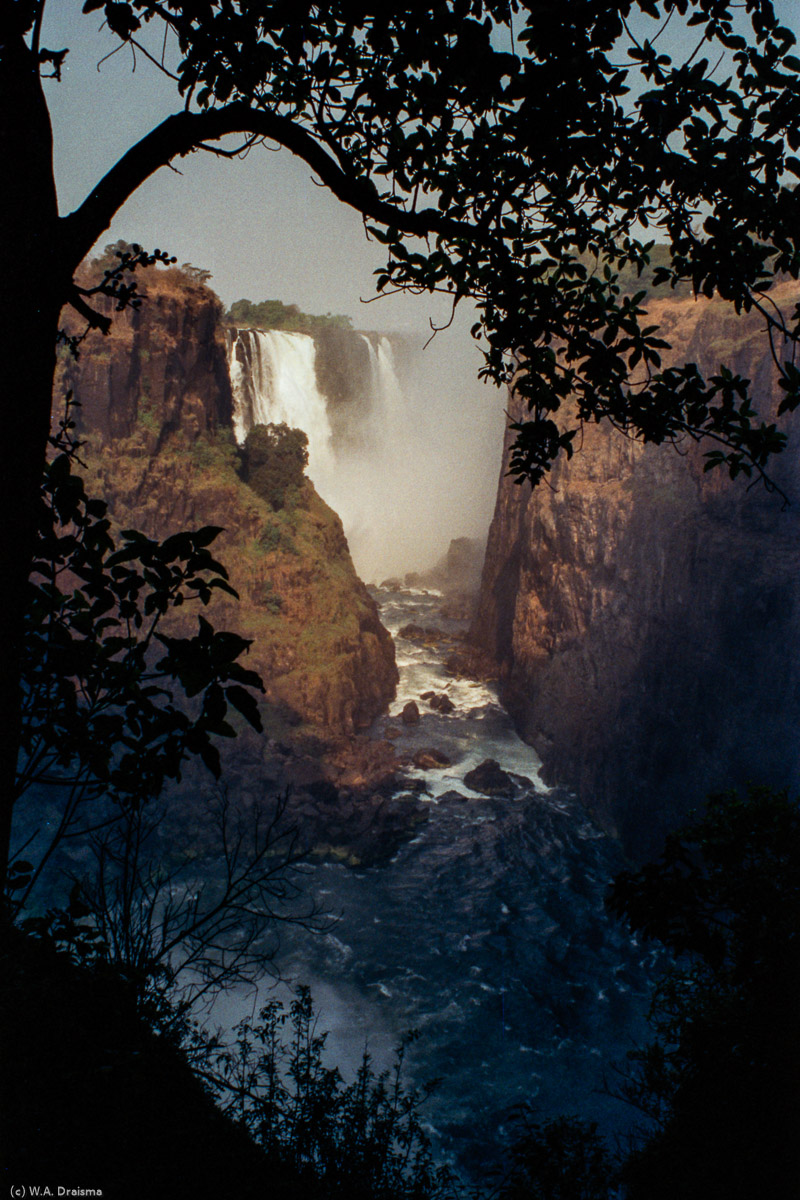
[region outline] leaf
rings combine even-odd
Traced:
[[[224,690],[228,700],[241,714],[255,730],[261,732],[263,728],[257,702],[254,696],[242,686],[235,684],[231,684]]]
[[[223,527],[215,526],[205,526],[191,534],[192,540],[196,546],[206,546],[212,543],[224,531]]]

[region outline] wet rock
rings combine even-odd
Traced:
[[[445,792],[438,797],[438,804],[464,803],[468,803],[468,797],[457,791],[452,789]]]
[[[451,760],[441,751],[432,747],[418,750],[413,756],[413,762],[416,767],[425,770],[446,767],[451,765]]]
[[[474,617],[477,605],[476,597],[471,594],[457,594],[446,599],[438,610],[438,615],[444,619],[464,622],[471,621]]]
[[[422,693],[420,698],[424,701],[428,702],[435,697],[436,693],[431,690]]]
[[[297,755],[287,759],[283,765],[281,784],[282,788],[288,788],[295,792],[302,792],[312,796],[314,788],[323,788],[327,785],[332,787],[319,761],[315,758]]]
[[[394,747],[389,740],[374,741],[364,736],[342,741],[338,747],[326,755],[326,763],[332,777],[338,788],[362,791],[394,786],[400,764]]]
[[[414,700],[409,700],[403,708],[401,715],[401,719],[404,724],[409,725],[419,724],[420,718],[419,708]]]
[[[448,714],[455,711],[455,706],[449,697],[444,693],[440,695],[433,695],[428,702],[431,708],[443,714]]]
[[[301,832],[314,858],[342,862],[349,867],[366,867],[387,862],[430,816],[430,807],[411,793],[389,798],[375,793],[352,798],[347,804],[341,804],[333,811],[301,812]]]
[[[444,639],[448,636],[444,631],[436,627],[424,627],[416,623],[412,622],[402,627],[398,632],[398,636],[402,637],[409,640],[419,641],[427,644],[433,644]]]
[[[511,797],[514,793],[514,783],[510,776],[501,768],[496,760],[486,759],[475,768],[464,776],[464,783],[473,790],[488,796],[498,796]]]
[[[418,624],[411,622],[400,628],[398,632],[398,636],[409,639],[420,639],[425,637],[425,629]]]

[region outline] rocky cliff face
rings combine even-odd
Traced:
[[[64,354],[62,361],[63,386],[72,387],[82,406],[80,418],[82,427],[108,444],[132,436],[140,429],[158,433],[162,439],[178,431],[191,438],[231,425],[232,402],[224,334],[221,324],[222,304],[213,292],[178,269],[140,271],[139,292],[145,297],[141,308],[115,313],[111,301],[101,297],[99,307],[113,318],[109,335],[92,334],[82,345],[78,361]]]
[[[77,363],[64,359],[60,388],[70,387],[81,404],[80,419],[91,486],[108,500],[113,517],[122,525],[138,527],[151,536],[163,537],[176,530],[214,524],[225,529],[213,547],[241,598],[239,603],[219,596],[211,607],[211,620],[253,639],[248,665],[262,673],[268,698],[291,723],[302,720],[325,735],[348,735],[369,724],[393,696],[397,678],[392,640],[380,622],[375,603],[355,573],[339,518],[318,496],[307,480],[277,513],[238,477],[236,448],[230,428],[231,400],[219,303],[211,291],[177,271],[150,270],[143,275],[147,299],[139,311],[116,315],[110,336],[89,335]]]
[[[644,447],[600,426],[586,427],[573,462],[559,462],[550,482],[533,491],[501,476],[472,641],[497,667],[504,696],[524,735],[539,751],[548,780],[570,786],[635,856],[652,854],[668,830],[709,792],[751,780],[781,786],[800,778],[800,471],[796,440],[776,472],[795,503],[787,512],[775,496],[703,470],[702,448]],[[665,300],[650,306],[675,347],[674,359],[692,359],[713,370],[724,360],[751,379],[766,411],[778,401],[769,352],[755,322],[730,316],[719,303]]]

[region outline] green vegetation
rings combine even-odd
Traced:
[[[225,323],[236,328],[276,329],[309,334],[313,336],[330,329],[352,330],[352,320],[347,315],[327,313],[323,316],[303,313],[296,304],[286,304],[279,300],[267,300],[255,303],[247,299],[239,299],[233,303],[230,309],[224,316]]]
[[[785,315],[764,294],[777,272],[800,276],[796,147],[800,144],[800,61],[769,0],[615,0],[398,6],[156,3],[152,0],[88,0],[83,9],[134,55],[143,25],[177,47],[178,110],[85,192],[86,200],[68,217],[58,212],[44,74],[58,82],[66,50],[42,45],[46,0],[25,0],[2,7],[0,72],[5,242],[0,345],[8,396],[0,509],[9,515],[0,544],[4,647],[0,663],[0,868],[5,886],[21,729],[20,712],[46,653],[65,654],[60,679],[46,694],[34,727],[57,770],[68,769],[54,736],[77,723],[91,777],[143,802],[134,758],[152,763],[152,746],[136,739],[165,721],[180,741],[192,724],[151,681],[135,630],[183,599],[182,586],[207,568],[208,529],[161,543],[140,534],[108,549],[109,586],[92,573],[83,593],[48,575],[34,606],[56,602],[52,638],[23,650],[60,312],[67,303],[93,328],[108,330],[111,310],[139,305],[133,274],[143,266],[174,263],[162,250],[120,249],[100,285],[85,285],[78,266],[128,198],[162,166],[233,133],[288,146],[364,218],[387,258],[377,288],[444,293],[476,305],[475,335],[484,339],[486,377],[503,385],[522,357],[528,416],[516,425],[510,468],[519,479],[540,482],[586,421],[604,421],[645,442],[711,438],[708,466],[758,478],[787,443],[783,420],[800,405],[800,374],[794,361],[800,315],[792,300]],[[633,1094],[655,1125],[626,1169],[632,1197],[795,1195],[797,1141],[782,1086],[797,1078],[797,809],[785,798],[763,796],[711,807],[709,817],[672,843],[662,863],[619,884],[613,902],[642,932],[661,938],[685,959],[656,999],[654,1046],[634,1060]],[[47,1013],[60,1019],[50,1053],[63,1055],[48,1102],[66,1110],[72,1142],[38,1146],[38,1157],[63,1147],[73,1169],[119,1146],[122,1129],[134,1145],[133,1170],[158,1141],[158,1121],[137,1127],[135,1114],[164,1100],[162,1074],[136,1075],[143,1043],[132,1043],[127,1061],[93,1055],[95,1087],[74,1087],[86,1059],[79,1005],[66,1006],[67,976],[30,959],[22,976],[39,1023],[25,1026],[25,1005],[5,1003],[6,1025],[33,1047],[50,1036]],[[737,312],[757,311],[773,345],[782,395],[776,414],[759,414],[750,402],[748,381],[724,368],[704,379],[693,362],[662,368],[665,340],[619,274],[648,270],[652,236],[668,238],[668,257],[653,273],[652,287],[688,286]],[[216,674],[198,682],[196,663],[232,669],[234,644],[202,625],[189,662],[177,639],[163,635],[164,669],[198,705],[208,733],[225,718]],[[87,732],[80,658],[115,668],[117,651],[139,686],[132,715],[121,701]],[[56,460],[51,478],[59,514],[79,518],[73,538],[94,553],[110,533]],[[313,500],[305,497],[295,540],[315,547],[309,575],[316,604],[330,577],[314,574],[336,545],[336,527]],[[8,1109],[30,1117],[11,1140],[15,1151],[43,1128],[17,1079],[30,1083],[18,1054],[6,1081]],[[285,604],[265,621],[299,627],[308,617],[285,563],[269,562],[269,577]],[[93,1026],[117,1033],[125,989],[103,989],[100,971],[91,986]],[[676,13],[697,38],[677,60],[655,38]],[[198,469],[216,503],[237,490],[214,459]],[[127,1092],[133,1078],[138,1106],[104,1122],[102,1105]],[[254,530],[270,505],[251,494]],[[12,892],[24,888],[31,873],[17,861]],[[231,1181],[208,1175],[207,1191],[221,1196]],[[573,427],[563,428],[564,401],[576,400]],[[78,353],[81,336],[61,333],[63,344]],[[605,263],[600,273],[586,268],[586,251]],[[133,631],[112,614],[128,605]],[[184,1108],[173,1091],[166,1109]]]
[[[17,816],[42,788],[51,789],[59,814],[33,863],[19,851],[9,856],[8,877],[12,912],[22,911],[47,861],[64,841],[119,823],[157,797],[168,779],[179,778],[185,759],[197,755],[216,776],[221,768],[215,738],[229,736],[228,708],[238,710],[255,729],[262,728],[252,688],[264,691],[260,678],[237,662],[250,643],[231,633],[219,632],[201,615],[194,636],[168,636],[164,626],[171,611],[195,602],[207,606],[217,591],[236,597],[225,570],[207,549],[221,531],[212,525],[157,541],[131,529],[115,544],[105,502],[90,498],[72,466],[78,450],[69,408],[51,442],[55,455],[45,468],[40,498],[37,554],[29,583],[23,678],[22,728],[13,803]]]
[[[284,507],[293,493],[302,485],[308,460],[308,438],[304,431],[281,424],[256,425],[248,435],[241,451],[241,476],[249,486],[276,511]]]
[[[329,733],[351,729],[353,720],[365,723],[374,712],[375,699],[366,701],[364,712],[358,707],[361,683],[353,676],[366,651],[388,698],[392,684],[392,656],[388,638],[377,624],[371,599],[355,575],[339,519],[316,494],[310,482],[302,477],[303,435],[287,435],[286,444],[294,448],[287,464],[279,461],[281,488],[270,493],[283,506],[277,509],[244,480],[242,457],[226,429],[189,438],[181,434],[167,434],[159,440],[157,455],[138,431],[130,439],[119,439],[97,451],[88,446],[82,452],[90,470],[91,490],[108,496],[111,512],[137,512],[137,521],[154,534],[167,531],[175,495],[175,478],[182,479],[182,494],[190,497],[195,518],[220,525],[219,555],[229,566],[231,583],[241,598],[237,603],[220,594],[210,603],[211,620],[252,641],[248,660],[265,680],[268,702]],[[312,629],[325,629],[319,640],[308,631]],[[179,611],[172,618],[179,626],[182,619]]]

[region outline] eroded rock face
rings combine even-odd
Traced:
[[[231,425],[232,399],[227,364],[221,302],[209,288],[189,280],[178,270],[139,271],[139,290],[145,299],[141,307],[117,313],[111,300],[100,296],[96,307],[113,319],[108,336],[93,333],[82,345],[79,360],[64,356],[63,382],[80,400],[79,427],[100,435],[106,441],[130,437],[137,432],[163,437],[179,430],[190,437]],[[74,315],[66,314],[66,323],[74,333],[79,329]]]
[[[79,361],[64,363],[59,388],[71,387],[80,403],[80,428],[88,443],[82,453],[89,467],[89,489],[108,500],[112,517],[124,528],[135,527],[159,539],[181,529],[215,525],[223,529],[212,550],[229,571],[239,602],[219,594],[210,607],[210,620],[253,640],[245,665],[261,672],[268,696],[291,724],[302,720],[330,736],[350,735],[368,725],[393,697],[398,677],[391,638],[380,622],[377,606],[355,573],[341,522],[306,480],[277,513],[239,478],[231,422],[231,398],[218,298],[207,288],[172,271],[144,271],[146,299],[141,309],[116,316],[109,337],[92,334],[82,346]]]
[[[704,474],[703,448],[644,447],[600,426],[585,427],[580,450],[570,463],[559,462],[548,486],[532,490],[501,476],[472,643],[497,664],[503,694],[521,730],[542,757],[546,780],[570,786],[635,856],[651,855],[671,828],[710,792],[752,780],[782,787],[800,777],[800,478],[797,438],[775,471],[778,482],[796,499],[795,507],[784,512],[779,498],[715,472]],[[652,305],[653,316],[667,328],[677,362],[692,359],[713,370],[724,360],[752,381],[765,413],[776,406],[778,393],[767,346],[754,321],[733,318],[717,303],[667,300]],[[513,397],[511,416],[522,415],[520,401]]]

